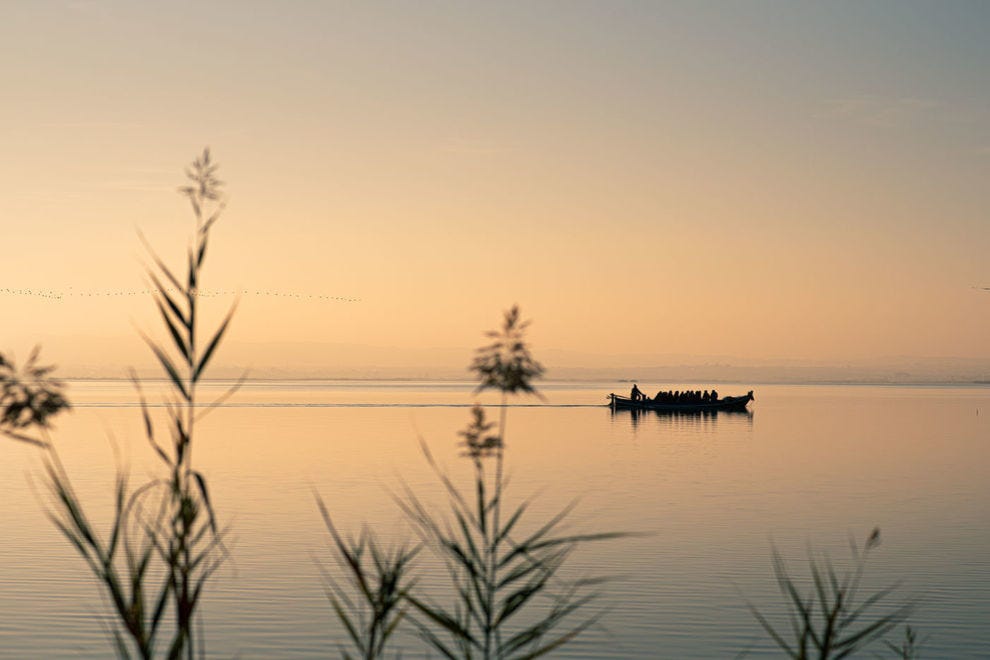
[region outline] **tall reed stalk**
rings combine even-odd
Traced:
[[[167,266],[147,244],[152,264],[146,273],[153,287],[153,297],[169,339],[163,343],[142,335],[167,378],[168,391],[164,396],[166,441],[160,440],[139,380],[131,373],[140,400],[146,438],[165,467],[163,475],[132,490],[125,475],[119,470],[114,492],[115,511],[106,542],[90,522],[53,447],[44,461],[54,505],[48,515],[86,561],[108,595],[118,620],[113,632],[116,651],[122,657],[152,658],[157,652],[156,643],[165,614],[170,611],[174,621],[166,651],[168,658],[189,658],[204,654],[204,641],[194,624],[205,585],[223,560],[222,532],[219,528],[204,474],[193,467],[192,454],[197,420],[229,396],[237,386],[206,406],[198,400],[198,386],[232,319],[233,307],[204,343],[200,340],[198,293],[211,230],[223,211],[224,203],[209,149],[186,170],[190,184],[179,189],[190,201],[196,223],[181,276]]]

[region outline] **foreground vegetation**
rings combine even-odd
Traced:
[[[584,612],[598,595],[589,588],[599,584],[597,579],[565,580],[559,572],[566,560],[581,543],[620,538],[622,533],[560,534],[558,530],[569,509],[522,532],[528,501],[508,508],[504,472],[508,397],[523,394],[539,396],[533,381],[541,376],[544,368],[531,356],[525,340],[526,326],[516,306],[505,313],[501,329],[487,333],[492,342],[478,350],[471,368],[480,381],[475,393],[491,388],[501,395],[499,422],[489,422],[482,406],[474,406],[468,426],[461,432],[463,455],[473,463],[475,479],[466,493],[439,466],[424,442],[421,449],[447,495],[450,513],[445,517],[434,515],[408,486],[397,502],[419,534],[421,546],[434,553],[447,567],[452,601],[439,603],[418,593],[407,576],[415,551],[400,549],[385,559],[369,536],[370,559],[361,562],[364,536],[356,543],[344,544],[320,502],[343,566],[348,569],[356,597],[346,600],[334,582],[331,596],[336,613],[362,658],[384,657],[386,639],[411,608],[413,626],[432,649],[446,658],[537,658],[560,648],[598,620],[599,612]],[[362,612],[373,613],[362,620]]]
[[[474,407],[460,444],[462,455],[473,464],[473,480],[466,489],[457,485],[422,442],[423,455],[447,494],[446,515],[433,514],[409,486],[395,499],[418,536],[416,542],[385,549],[372,527],[348,536],[335,526],[330,509],[317,495],[317,503],[332,541],[334,565],[323,568],[329,605],[346,633],[349,647],[340,649],[342,657],[379,658],[398,654],[394,635],[402,626],[418,635],[432,652],[448,658],[537,658],[559,650],[599,620],[602,611],[593,608],[602,581],[598,578],[566,579],[561,568],[581,544],[621,539],[625,533],[562,534],[561,527],[571,508],[545,520],[527,521],[528,500],[510,505],[505,474],[508,400],[516,395],[540,396],[535,384],[544,369],[531,355],[525,336],[528,323],[513,306],[469,366],[479,381],[477,391],[494,390],[501,398],[498,421],[489,421],[482,406]],[[165,342],[144,337],[168,384],[163,419],[155,419],[136,376],[131,374],[140,399],[146,439],[161,463],[159,475],[134,487],[122,470],[111,487],[115,512],[106,530],[97,529],[75,491],[50,436],[51,420],[70,406],[61,383],[33,352],[21,370],[0,354],[0,434],[40,450],[51,500],[47,515],[78,553],[104,593],[113,621],[109,631],[116,654],[123,658],[192,658],[206,654],[199,611],[212,576],[228,555],[223,542],[226,532],[211,504],[207,478],[193,463],[197,421],[234,392],[208,403],[201,402],[197,389],[234,316],[233,307],[203,342],[198,297],[211,231],[225,207],[216,168],[207,149],[188,169],[189,184],[179,190],[190,202],[195,224],[182,269],[171,268],[148,246],[153,299],[162,320]],[[750,605],[755,620],[785,655],[791,658],[840,658],[881,647],[900,658],[918,658],[920,642],[910,626],[899,644],[883,639],[908,618],[914,603],[904,602],[883,608],[894,589],[859,594],[868,553],[879,543],[879,529],[860,547],[853,543],[854,569],[841,577],[827,558],[810,560],[811,591],[803,595],[775,550],[773,568],[789,617],[789,629],[781,630],[767,614]],[[431,553],[447,567],[449,600],[436,600],[415,580],[414,573],[421,553]]]
[[[862,595],[860,590],[869,553],[880,544],[880,530],[876,527],[861,547],[854,540],[850,540],[853,568],[840,576],[830,558],[809,556],[810,590],[802,595],[797,582],[788,571],[783,557],[774,548],[772,555],[774,573],[787,610],[788,628],[783,630],[773,625],[766,615],[750,604],[750,610],[767,634],[787,657],[796,660],[845,658],[864,650],[880,640],[907,619],[915,604],[909,600],[887,605],[896,588],[890,587]],[[912,628],[906,627],[904,642],[899,646],[887,641],[886,645],[898,658],[917,658],[919,644]]]

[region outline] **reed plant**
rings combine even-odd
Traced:
[[[787,569],[783,558],[775,547],[772,552],[772,562],[776,581],[787,605],[789,630],[782,630],[774,626],[766,616],[750,603],[749,608],[764,630],[786,656],[795,660],[835,660],[851,656],[877,642],[908,618],[915,602],[908,600],[890,604],[890,597],[896,592],[896,585],[871,592],[864,596],[860,591],[868,556],[880,543],[880,530],[876,527],[861,547],[851,538],[852,568],[840,577],[829,557],[809,557],[811,589],[803,595]],[[916,639],[909,628],[908,637],[902,649],[888,643],[889,648],[904,654],[900,657],[911,658],[916,651]]]
[[[343,648],[340,653],[344,659],[359,658],[370,660],[384,657],[390,641],[397,628],[406,617],[408,610],[408,596],[415,582],[409,577],[412,563],[419,549],[400,546],[391,550],[384,550],[373,532],[365,527],[357,538],[345,538],[338,532],[322,499],[317,495],[317,504],[333,542],[334,557],[339,568],[344,574],[344,580],[335,579],[329,571],[323,570],[327,596],[338,619],[345,628],[356,655]]]
[[[65,383],[51,376],[55,366],[42,366],[38,364],[40,349],[35,346],[22,369],[18,369],[12,360],[0,353],[0,434],[17,441],[41,447],[50,446],[47,437],[53,418],[71,407],[64,393]]]
[[[53,446],[46,455],[45,467],[52,499],[49,517],[84,559],[106,593],[118,620],[111,633],[119,657],[154,658],[165,615],[169,612],[174,622],[165,652],[169,658],[191,658],[204,652],[204,641],[194,625],[206,583],[224,559],[223,534],[211,503],[206,477],[194,467],[192,456],[196,425],[203,415],[227,398],[233,390],[205,405],[198,399],[198,386],[233,317],[234,306],[202,343],[199,325],[198,293],[211,230],[223,211],[222,182],[215,177],[217,168],[207,148],[186,171],[190,183],[179,190],[190,202],[196,223],[181,274],[167,266],[147,243],[151,264],[146,271],[168,340],[163,343],[142,335],[166,376],[167,392],[164,397],[165,420],[156,425],[137,376],[131,375],[138,393],[146,438],[163,465],[162,475],[132,489],[123,470],[119,470],[114,489],[114,515],[106,535],[100,534],[90,521]],[[160,426],[164,426],[166,439],[159,436]]]
[[[461,432],[463,453],[473,463],[474,479],[470,492],[463,492],[443,469],[423,442],[423,452],[445,490],[450,508],[449,517],[435,516],[408,486],[398,501],[424,541],[446,564],[453,586],[453,602],[443,604],[414,590],[405,596],[418,615],[414,620],[422,638],[445,658],[536,658],[554,651],[575,638],[597,620],[598,614],[580,614],[598,594],[589,590],[598,580],[565,580],[559,572],[568,557],[581,543],[620,537],[622,533],[562,534],[559,530],[571,507],[521,533],[530,502],[524,501],[502,517],[507,483],[503,468],[506,441],[507,397],[518,394],[540,395],[533,384],[543,373],[543,368],[531,355],[524,336],[528,323],[522,320],[517,306],[506,312],[501,329],[488,333],[491,342],[478,350],[470,368],[480,380],[476,393],[492,388],[502,396],[498,423],[489,422],[481,405],[473,407],[469,426]]]
[[[916,629],[909,625],[905,625],[904,636],[901,642],[898,644],[885,640],[885,645],[888,650],[892,652],[893,656],[902,660],[918,660],[921,656],[921,648],[927,638],[919,638]]]

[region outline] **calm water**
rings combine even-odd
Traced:
[[[844,561],[850,533],[862,540],[877,525],[884,540],[869,562],[868,583],[879,587],[901,580],[901,593],[921,600],[912,623],[928,636],[925,657],[990,658],[990,389],[978,387],[757,386],[751,415],[723,414],[708,418],[613,415],[599,403],[620,384],[548,384],[546,403],[509,410],[507,464],[512,477],[510,496],[532,498],[533,525],[579,498],[571,529],[643,531],[650,535],[586,547],[571,558],[567,575],[612,575],[599,604],[606,612],[600,624],[557,655],[563,658],[727,658],[749,648],[749,657],[777,657],[745,606],[747,599],[770,614],[782,612],[769,560],[771,544],[777,546],[800,576],[810,547]],[[312,494],[321,493],[342,529],[357,531],[365,521],[397,541],[409,535],[390,495],[405,483],[438,508],[442,498],[418,446],[420,436],[460,483],[468,484],[470,465],[457,457],[456,432],[468,422],[471,385],[444,383],[265,382],[247,385],[232,405],[218,410],[199,428],[195,461],[209,477],[215,505],[232,527],[232,559],[219,573],[204,603],[209,657],[304,658],[334,656],[343,635],[326,602],[317,562],[333,565]],[[44,517],[37,456],[32,449],[3,441],[0,451],[0,657],[107,657],[112,652],[104,628],[107,608],[79,558]],[[56,437],[62,457],[93,518],[106,521],[115,462],[128,465],[135,484],[157,469],[142,439],[140,419],[127,383],[75,382],[70,393],[78,408],[60,422]],[[427,655],[417,639],[405,638],[405,657]],[[438,571],[428,559],[419,569],[425,583]],[[740,394],[753,386],[722,386],[722,394]]]

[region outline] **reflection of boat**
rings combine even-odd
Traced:
[[[609,396],[610,401],[609,406],[614,410],[629,410],[638,411],[645,410],[661,412],[675,412],[680,413],[716,411],[745,411],[749,402],[754,400],[752,389],[744,396],[724,397],[712,402],[659,402],[648,399],[635,401],[630,398],[617,395],[612,392]]]
[[[673,425],[679,427],[709,427],[722,421],[732,424],[742,422],[746,423],[751,427],[754,415],[753,411],[747,408],[722,410],[658,410],[632,408],[628,409],[620,409],[610,408],[610,414],[612,418],[627,420],[631,423],[632,428],[636,429],[643,420],[653,421],[667,427]]]

